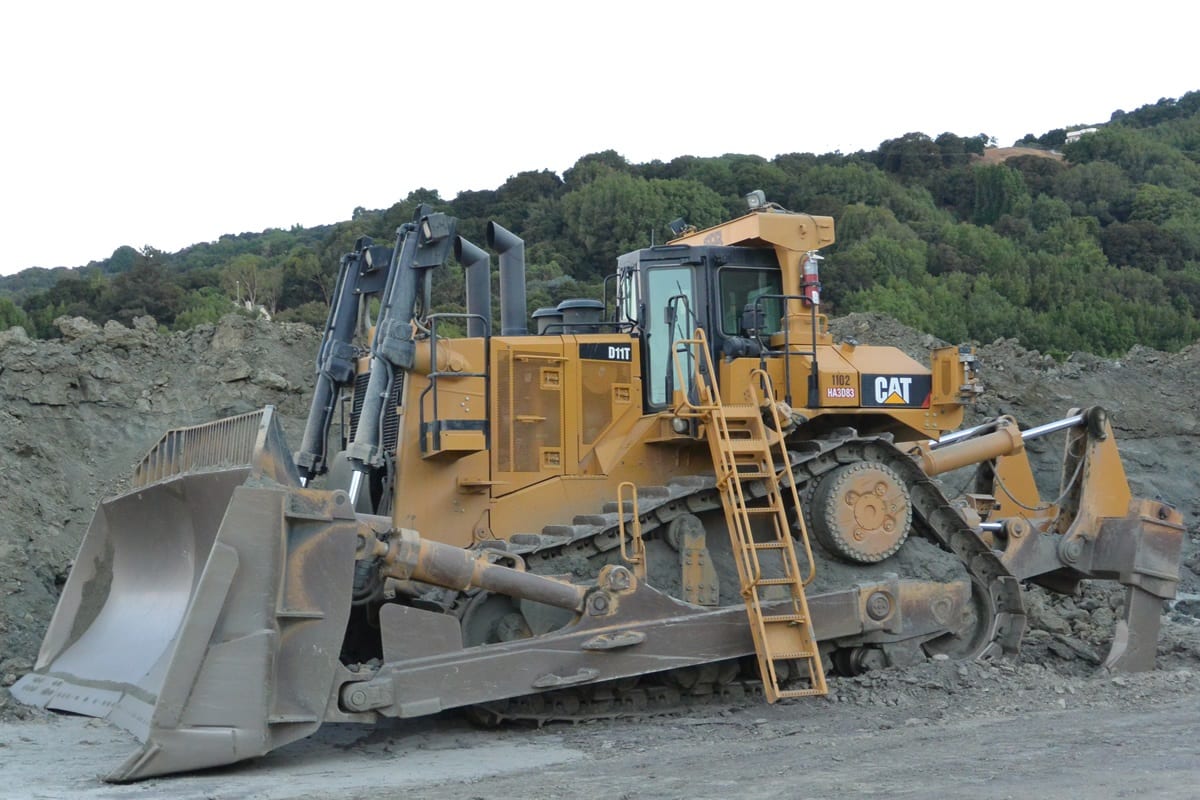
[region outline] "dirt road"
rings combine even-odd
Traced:
[[[1097,798],[1195,798],[1200,777],[1200,674],[1184,668],[1134,676],[1065,677],[1033,663],[1009,668],[935,662],[918,668],[834,681],[829,699],[708,707],[685,716],[528,728],[476,729],[455,716],[370,726],[327,726],[309,739],[245,765],[125,786],[104,785],[97,776],[133,751],[134,739],[109,725],[85,718],[52,716],[0,726],[0,772],[9,798],[241,800],[422,798],[426,800],[609,798],[844,798],[848,797]]]

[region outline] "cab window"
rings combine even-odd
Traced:
[[[646,373],[649,386],[649,400],[652,405],[664,405],[670,400],[669,387],[680,387],[686,376],[678,375],[672,351],[672,343],[681,339],[691,338],[696,322],[688,317],[695,307],[692,272],[689,266],[651,268],[648,272],[646,300],[648,318],[646,329],[648,337],[649,363]],[[675,316],[674,325],[670,325],[668,307],[673,307]],[[673,373],[672,379],[668,381],[668,375]]]
[[[720,314],[722,333],[728,336],[745,335],[741,327],[743,311],[747,305],[753,306],[759,298],[765,295],[782,295],[781,273],[777,270],[734,267],[724,267],[718,272],[719,294],[721,307]],[[761,301],[761,306],[765,313],[766,331],[773,332],[781,330],[782,300],[775,297]]]

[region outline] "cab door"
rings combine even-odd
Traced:
[[[690,376],[693,368],[682,354],[679,359],[681,370],[677,368],[673,353],[679,340],[692,338],[697,324],[697,307],[695,267],[689,263],[674,265],[652,266],[645,270],[645,329],[646,343],[645,396],[648,409],[659,409],[670,405],[675,388],[690,388]]]

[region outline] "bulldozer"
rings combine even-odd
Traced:
[[[963,429],[964,411],[983,389],[972,347],[937,347],[924,365],[895,348],[835,340],[821,305],[820,252],[835,242],[833,219],[784,210],[752,192],[747,214],[704,230],[673,223],[674,239],[621,256],[601,298],[577,298],[527,313],[523,240],[493,221],[482,248],[459,235],[455,218],[422,205],[389,244],[362,237],[343,258],[316,363],[315,387],[301,447],[290,451],[274,408],[167,432],[137,466],[128,491],[101,503],[87,531],[35,665],[10,691],[25,704],[105,718],[135,734],[143,745],[106,777],[115,783],[233,763],[310,735],[325,722],[369,723],[460,709],[483,724],[657,714],[703,702],[775,702],[827,693],[827,677],[934,659],[1013,659],[1025,631],[1024,583],[1071,594],[1086,580],[1117,580],[1126,591],[1105,669],[1153,669],[1162,603],[1176,592],[1183,527],[1181,513],[1166,502],[1132,496],[1106,410],[1091,406],[1030,428],[1007,416]],[[1026,454],[1026,442],[1058,432],[1066,435],[1058,496],[1044,500]],[[453,255],[464,267],[466,313],[434,312],[431,283]],[[950,498],[937,477],[967,470],[970,492]],[[499,320],[493,319],[493,252],[498,258]]]

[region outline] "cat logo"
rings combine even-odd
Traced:
[[[884,376],[880,376],[875,379],[875,399],[877,403],[884,405],[911,405],[910,389],[913,378],[894,376],[890,378]]]
[[[875,407],[901,406],[906,407],[929,407],[932,384],[931,375],[875,375],[863,374],[861,378],[862,406]]]

